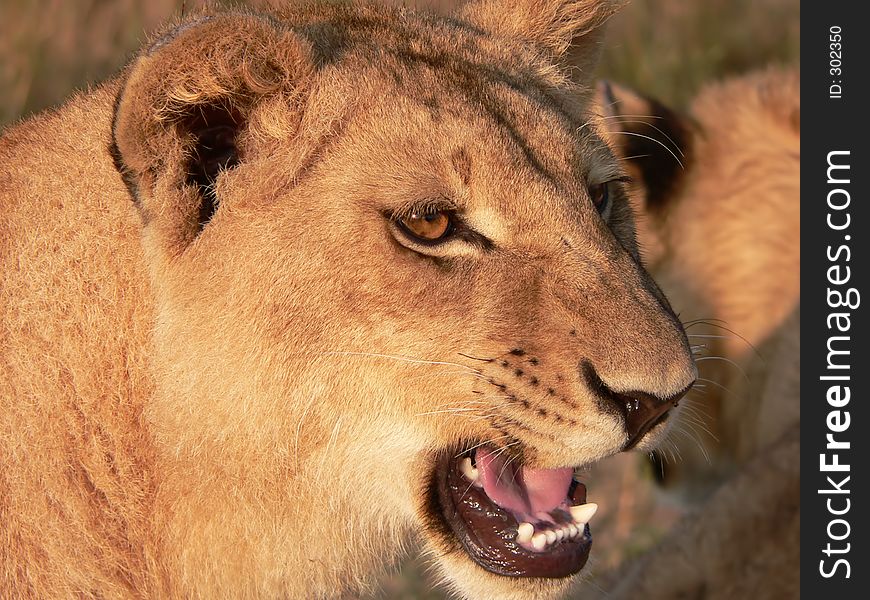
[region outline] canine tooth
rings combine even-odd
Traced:
[[[551,544],[555,542],[557,538],[557,537],[555,532],[551,530],[546,530],[545,535],[547,543]]]
[[[595,503],[586,503],[586,504],[569,507],[569,511],[573,519],[576,523],[588,523],[597,511],[599,506]]]
[[[531,541],[532,545],[535,550],[542,550],[547,544],[547,536],[543,533],[539,533],[534,535]]]
[[[528,543],[532,541],[534,534],[534,528],[532,524],[526,522],[522,522],[518,527],[518,534],[516,540],[518,542],[524,543]]]
[[[471,481],[477,481],[479,474],[479,470],[472,465],[470,457],[465,457],[462,461],[460,465],[460,469],[464,476]]]

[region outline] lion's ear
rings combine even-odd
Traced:
[[[142,212],[144,221],[160,229],[164,242],[180,250],[193,239],[210,219],[220,199],[216,195],[216,181],[220,173],[244,160],[244,149],[240,141],[249,126],[252,112],[266,100],[297,95],[312,69],[308,45],[295,34],[268,19],[246,15],[221,15],[202,18],[178,27],[151,45],[129,67],[127,78],[117,98],[113,129],[112,150],[116,164]]]
[[[572,76],[576,82],[587,85],[591,83],[600,55],[605,22],[624,4],[625,0],[475,0],[463,8],[463,17],[486,30],[496,32],[509,37],[523,39],[540,47],[556,62],[572,68]]]
[[[619,156],[626,161],[626,166],[643,188],[644,205],[641,209],[651,212],[660,211],[677,195],[692,157],[692,146],[695,130],[689,118],[682,115],[656,100],[622,86],[602,80],[596,87],[596,103],[598,112],[602,115],[606,133]]]

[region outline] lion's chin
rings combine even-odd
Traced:
[[[446,554],[439,552],[437,560],[438,568],[442,576],[440,583],[458,596],[472,600],[482,599],[491,600],[559,600],[565,597],[579,580],[579,576],[556,579],[538,578],[513,578],[496,575],[481,568],[463,553],[457,552]]]
[[[586,487],[574,479],[572,468],[536,469],[516,464],[491,447],[484,446],[469,452],[444,452],[433,462],[424,509],[427,537],[447,578],[457,590],[469,597],[478,596],[472,590],[486,580],[486,595],[509,598],[522,590],[524,598],[533,590],[536,597],[555,597],[564,592],[572,577],[580,571],[588,559],[592,541],[588,523],[597,508],[596,504],[586,503]]]

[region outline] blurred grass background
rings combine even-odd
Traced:
[[[635,0],[614,19],[601,71],[603,75],[682,107],[704,82],[772,63],[791,63],[799,61],[799,0]],[[62,101],[73,90],[104,79],[124,64],[150,31],[171,16],[202,3],[197,0],[0,0],[0,125]],[[252,0],[240,4],[263,5],[270,0]]]
[[[631,0],[630,5],[613,19],[604,53],[601,74],[618,82],[627,84],[677,107],[684,107],[703,84],[712,80],[740,74],[767,65],[790,65],[799,63],[800,49],[800,0]]]
[[[601,70],[602,76],[626,84],[679,108],[684,107],[704,83],[770,64],[799,64],[800,0],[634,0],[613,20]],[[146,38],[146,33],[183,9],[190,10],[203,2],[193,0],[0,0],[0,126],[60,102],[73,91],[100,81],[119,69]],[[679,507],[663,502],[652,487],[648,465],[634,456],[623,455],[604,462],[589,473],[589,499],[603,504],[595,523],[595,550],[589,564],[591,574],[607,572],[625,559],[649,549],[680,515]],[[378,597],[403,600],[427,600],[446,597],[426,586],[423,563],[411,560],[401,574],[386,581]],[[235,4],[260,5],[281,0],[253,0]]]

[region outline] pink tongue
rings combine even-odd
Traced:
[[[517,470],[512,464],[508,464],[504,453],[495,453],[486,448],[479,448],[476,454],[476,464],[486,493],[490,499],[503,508],[518,513],[533,515],[540,512],[551,512],[566,500],[573,473],[572,468],[548,469],[532,469],[524,466]]]

